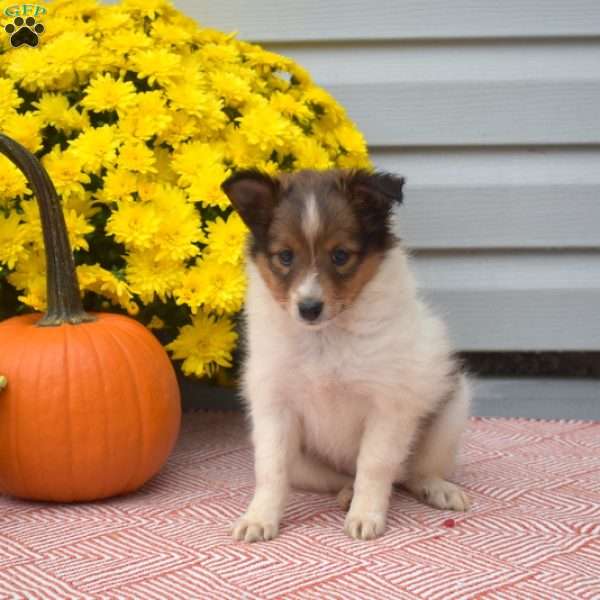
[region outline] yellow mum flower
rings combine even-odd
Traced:
[[[229,170],[221,164],[215,164],[211,165],[204,165],[198,168],[196,173],[189,180],[189,185],[187,191],[191,199],[196,202],[200,202],[205,206],[215,206],[221,209],[225,209],[230,206],[230,201],[221,188],[222,183],[227,179],[230,174]]]
[[[276,92],[269,98],[269,103],[273,109],[289,117],[295,117],[301,121],[307,121],[314,118],[314,114],[306,104],[296,99],[292,95],[280,92]]]
[[[124,110],[119,120],[119,128],[122,133],[132,138],[146,140],[155,135],[160,133],[168,127],[172,119],[171,115],[167,111],[165,100],[161,92],[157,91],[151,91],[137,94],[134,101]]]
[[[103,167],[108,167],[115,163],[116,157],[116,150],[119,144],[114,126],[104,125],[97,128],[90,128],[81,133],[76,139],[70,142],[70,151],[80,159],[83,170],[89,172],[98,172]]]
[[[192,142],[190,143],[182,144],[173,155],[172,166],[175,171],[180,177],[180,183],[184,185],[189,183],[197,173],[199,167],[204,167],[222,164],[222,155],[217,148],[210,144],[201,142]]]
[[[22,104],[23,100],[19,96],[11,80],[0,76],[0,97],[2,97],[2,107],[5,108],[17,109]]]
[[[262,96],[268,96],[273,93],[274,90],[270,89],[265,85],[267,81],[265,77],[261,76],[259,72],[245,63],[241,64],[236,64],[228,65],[227,69],[229,73],[235,74],[237,77],[247,81],[252,91],[252,96],[254,96],[258,93]]]
[[[71,150],[62,151],[55,147],[52,151],[43,157],[42,162],[49,174],[55,186],[57,191],[60,195],[67,196],[71,194],[81,195],[85,192],[82,184],[89,183],[90,179],[89,175],[83,172],[83,160]]]
[[[153,152],[143,143],[133,140],[127,140],[119,150],[118,163],[120,167],[131,171],[138,172],[143,174],[156,172],[155,163],[155,157]]]
[[[273,150],[269,149],[262,151],[249,143],[247,139],[238,127],[228,126],[225,137],[224,160],[235,165],[239,168],[247,168],[256,167],[257,163],[262,160],[266,160],[271,154]]]
[[[154,151],[156,171],[159,179],[164,182],[170,184],[175,184],[179,177],[172,167],[172,156],[168,149],[161,147],[155,147]]]
[[[143,32],[126,29],[118,29],[108,35],[104,35],[101,39],[102,48],[111,52],[123,55],[128,54],[137,49],[144,49],[152,46],[153,40]],[[126,21],[128,19],[128,15],[123,15]]]
[[[192,36],[191,43],[199,43],[199,39],[198,34],[199,30],[197,21],[183,13],[175,10],[168,10],[168,21],[171,25],[179,27],[180,29],[188,31]],[[186,46],[186,51],[190,53],[191,47]]]
[[[196,83],[178,80],[175,82],[171,82],[166,85],[167,93],[171,106],[176,109],[179,109],[188,115],[193,115],[199,117],[202,115],[202,108],[207,99],[207,92]]]
[[[22,226],[22,230],[24,237],[26,243],[41,249],[42,247],[42,232],[41,221],[37,201],[34,199],[22,201],[20,207],[22,212],[21,216]]]
[[[104,185],[102,190],[98,193],[101,200],[108,203],[124,199],[129,199],[136,190],[138,181],[138,176],[130,171],[123,169],[109,170],[104,177]]]
[[[200,252],[197,243],[205,241],[205,236],[202,230],[200,216],[194,205],[188,202],[185,194],[179,188],[168,185],[155,185],[154,189],[150,191],[144,198],[155,206],[161,220],[159,228],[155,237],[156,259],[161,260],[166,258],[177,261],[192,258]]]
[[[207,251],[218,263],[228,263],[237,265],[242,262],[248,232],[247,228],[237,213],[231,213],[226,221],[219,217],[214,221],[207,223],[208,244]]]
[[[183,360],[182,369],[185,374],[200,377],[213,375],[218,367],[231,367],[232,353],[238,336],[234,329],[232,321],[226,317],[218,320],[204,312],[199,312],[192,320],[192,325],[187,325],[180,329],[178,337],[172,342],[166,346],[175,359]]]
[[[240,42],[240,46],[243,50],[243,53],[247,63],[253,67],[267,67],[270,71],[274,70],[289,71],[294,64],[292,60],[288,58],[266,50],[260,47],[248,43]]]
[[[110,299],[113,303],[121,306],[131,313],[137,312],[137,308],[132,301],[132,296],[126,283],[120,280],[111,272],[103,268],[97,264],[92,265],[81,265],[77,267],[77,272],[80,288],[84,291],[90,291]]]
[[[196,29],[194,39],[195,42],[199,44],[230,44],[235,37],[235,33],[225,33],[214,29],[206,28],[201,29]]]
[[[65,128],[65,113],[67,113],[70,107],[68,99],[64,95],[56,93],[44,93],[39,100],[32,103],[38,110],[37,114],[40,118],[44,125],[51,125],[59,129]]]
[[[88,223],[84,216],[72,209],[67,210],[63,210],[71,247],[74,251],[80,249],[89,250],[89,245],[85,237],[85,236],[91,233],[94,229],[92,225]]]
[[[334,133],[339,144],[345,152],[352,154],[366,154],[366,144],[364,138],[360,132],[354,128],[346,124],[344,124],[337,128]]]
[[[81,73],[89,73],[95,65],[95,55],[97,51],[97,47],[93,39],[81,31],[66,31],[50,41],[43,46],[44,57],[55,76],[57,77],[66,73],[70,74]]]
[[[107,234],[114,236],[117,241],[132,249],[143,250],[152,247],[155,242],[155,236],[160,226],[160,218],[152,204],[145,202],[138,202],[125,200],[119,203],[117,210],[113,211],[106,225]]]
[[[76,28],[82,33],[90,34],[93,32],[94,28],[91,22],[86,23],[79,19],[74,20],[73,17],[57,14],[55,5],[53,3],[51,19],[51,27],[46,26],[43,37],[43,44],[46,44],[50,41],[60,36],[63,32]]]
[[[27,271],[24,275],[27,281],[25,287],[19,287],[15,281],[15,277],[16,273],[13,273],[8,276],[8,280],[16,289],[21,289],[25,292],[17,297],[19,301],[37,311],[41,312],[45,311],[47,303],[46,296],[46,281],[45,274],[38,275],[34,275],[31,271]]]
[[[98,7],[96,0],[55,0],[52,5],[52,11],[53,15],[63,16],[73,18],[78,18],[84,16],[89,17],[97,13]]]
[[[115,79],[109,74],[104,75],[100,75],[91,80],[86,89],[86,95],[81,102],[82,105],[89,109],[97,111],[114,110],[121,110],[133,103],[135,99],[135,85],[130,81],[124,81],[120,79]]]
[[[164,216],[161,222],[156,239],[156,257],[158,260],[167,259],[179,261],[191,258],[197,256],[200,252],[199,248],[196,244],[204,237],[201,228],[200,216],[195,211],[188,213],[175,213]]]
[[[152,177],[139,175],[136,189],[138,198],[145,202],[153,204],[154,207],[158,213],[161,209],[156,203],[158,202],[163,186],[163,184]]]
[[[179,55],[164,48],[155,49],[136,52],[131,58],[132,68],[143,78],[147,78],[150,85],[156,82],[162,84],[168,81],[177,75],[181,60]]]
[[[46,56],[42,52],[40,47],[34,48],[22,47],[10,50],[10,59],[6,64],[6,74],[14,81],[27,90],[32,91],[45,88],[54,82],[57,74],[48,63]]]
[[[62,203],[63,211],[68,210],[73,210],[78,214],[87,219],[91,218],[100,210],[96,204],[96,199],[94,193],[85,191],[83,194],[74,195],[74,194],[62,197]]]
[[[176,82],[180,84],[188,83],[197,87],[206,88],[208,84],[207,75],[209,71],[206,64],[201,58],[198,52],[190,51],[189,45],[186,49],[179,52],[181,60],[180,67],[180,71],[177,78],[172,79],[168,82],[167,87],[173,87]]]
[[[248,82],[235,74],[222,71],[215,71],[210,76],[211,86],[216,95],[221,97],[228,105],[236,107],[245,103],[250,97],[252,92]]]
[[[332,158],[326,149],[314,138],[300,137],[294,143],[292,147],[292,152],[295,158],[294,168],[298,169],[327,169],[333,166]]]
[[[121,30],[131,24],[131,16],[128,12],[120,10],[120,7],[112,6],[99,6],[94,20],[98,31],[106,34],[113,30]]]
[[[183,110],[189,114],[198,118],[201,124],[201,132],[217,133],[227,126],[228,119],[226,115],[223,111],[223,102],[215,95],[206,91],[201,90],[194,86],[184,84],[183,86],[178,85],[168,88],[168,95],[173,107]]]
[[[139,175],[138,178],[137,187],[136,191],[139,199],[152,203],[157,201],[157,195],[162,185],[161,182],[157,181],[155,177],[151,176],[145,176]],[[157,212],[161,209],[157,206],[155,206]]]
[[[336,159],[336,163],[340,168],[349,169],[372,169],[373,166],[366,152],[363,154],[340,154]]]
[[[138,189],[138,194],[142,200],[152,203],[160,214],[171,215],[176,212],[182,213],[187,217],[191,218],[195,210],[193,203],[189,202],[187,195],[184,190],[177,186],[159,181],[142,181]]]
[[[181,110],[176,111],[171,111],[171,121],[168,127],[159,134],[159,139],[165,141],[174,147],[176,147],[194,137],[201,131],[201,122],[195,117]]]
[[[0,98],[2,98],[2,102],[0,104],[0,125],[14,114],[14,111],[21,105],[23,101],[19,96],[13,85],[13,82],[9,79],[0,77]]]
[[[247,111],[239,120],[240,124],[240,131],[249,143],[262,151],[267,151],[276,150],[286,146],[289,142],[296,134],[293,130],[292,123],[281,115],[281,114],[268,105],[256,106]]]
[[[200,49],[199,53],[203,61],[213,63],[215,66],[220,67],[229,63],[236,63],[240,62],[240,53],[235,44],[213,43],[207,43]]]
[[[47,303],[46,296],[46,284],[45,277],[35,277],[31,276],[27,286],[25,289],[25,293],[18,296],[18,300],[27,306],[38,312],[45,312]],[[9,276],[9,282],[11,281],[11,277]]]
[[[165,0],[123,0],[122,5],[124,9],[138,12],[143,16],[153,18],[169,9],[171,6],[169,2]]]
[[[201,121],[206,137],[211,134],[213,135],[218,134],[224,129],[228,122],[228,118],[223,109],[223,103],[217,96],[211,93],[206,95],[203,103],[198,109],[198,115]]]
[[[280,169],[279,163],[269,160],[256,162],[256,169],[265,173],[269,175],[276,175]]]
[[[45,309],[46,305],[46,277],[45,258],[43,250],[39,250],[30,252],[17,263],[15,271],[9,274],[8,279],[9,283],[17,289],[26,292],[19,296],[19,300],[28,306],[41,311]]]
[[[127,265],[125,271],[126,277],[131,291],[138,295],[142,303],[148,303],[154,300],[155,296],[164,301],[171,293],[173,288],[182,279],[183,264],[175,261],[165,260],[156,260],[152,254],[145,252],[132,252],[127,257]]]
[[[241,266],[217,261],[213,256],[209,255],[187,271],[179,286],[174,291],[174,295],[178,304],[187,304],[194,314],[201,305],[206,310],[211,310],[220,315],[227,313],[234,313],[239,311],[242,307],[246,286],[246,280],[244,272]]]
[[[316,86],[310,86],[305,91],[303,97],[304,102],[310,103],[316,105],[328,115],[335,123],[339,123],[344,120],[345,114],[342,108],[328,92],[323,89]]]
[[[48,85],[48,89],[53,89],[54,91],[65,92],[72,88],[77,84],[78,78],[80,75],[71,69],[57,75],[55,77],[51,84]]]
[[[184,44],[192,40],[192,36],[191,32],[180,26],[162,21],[155,21],[152,25],[151,33],[152,37],[163,42],[177,46]]]
[[[25,245],[26,239],[26,233],[21,224],[19,216],[13,213],[6,216],[0,215],[0,263],[4,263],[9,269],[13,269],[18,260],[26,255]]]
[[[25,114],[18,114],[11,117],[9,121],[5,122],[3,126],[5,134],[19,142],[31,152],[37,152],[42,146],[42,141],[41,132],[42,122],[38,115],[30,112]]]
[[[8,121],[12,120],[12,118],[18,114],[16,111],[8,106],[3,108],[0,104],[0,129],[3,129],[3,124]]]
[[[26,180],[20,170],[16,168],[12,162],[2,155],[0,155],[0,203],[4,202],[29,193]]]
[[[74,107],[68,110],[64,115],[64,129],[71,133],[77,130],[83,130],[89,127],[90,123],[88,115],[86,111],[80,112]]]

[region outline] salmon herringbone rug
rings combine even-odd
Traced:
[[[465,438],[461,467],[454,478],[468,489],[475,504],[470,514],[454,514],[425,507],[403,493],[394,492],[386,536],[373,542],[352,541],[342,533],[343,516],[333,497],[294,492],[278,540],[250,545],[232,542],[227,532],[229,523],[243,511],[253,491],[252,456],[240,415],[198,413],[185,416],[183,437],[165,470],[137,494],[94,504],[65,506],[25,503],[0,497],[0,598],[27,599],[131,598],[164,600],[289,598],[382,600],[387,598],[428,599],[499,598],[564,600],[600,598],[600,422],[474,419]]]

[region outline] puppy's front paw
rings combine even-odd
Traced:
[[[235,540],[248,542],[267,541],[277,537],[279,530],[279,526],[277,521],[271,520],[264,518],[254,516],[246,513],[232,525],[232,535]]]
[[[350,511],[346,517],[344,526],[344,530],[346,534],[355,539],[366,540],[374,539],[382,535],[385,529],[386,521],[386,517],[384,513],[376,512],[359,513]]]

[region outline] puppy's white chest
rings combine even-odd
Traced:
[[[299,377],[290,399],[301,424],[303,443],[308,450],[318,455],[341,470],[354,472],[362,432],[368,406],[368,399],[361,393],[352,374],[354,365],[348,363],[349,355],[325,343],[298,365]]]

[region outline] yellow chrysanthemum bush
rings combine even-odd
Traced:
[[[242,254],[247,231],[219,186],[237,168],[258,168],[268,172],[303,168],[366,167],[368,160],[363,138],[330,95],[313,84],[308,74],[291,60],[219,32],[201,27],[162,0],[123,0],[119,5],[103,6],[92,0],[57,0],[46,5],[45,30],[37,47],[10,47],[8,36],[3,35],[0,50],[0,129],[40,157],[60,195],[87,309],[126,311],[157,331],[174,359],[182,360],[182,369],[187,375],[210,376],[230,367],[237,338],[235,317],[242,307],[245,285]],[[39,213],[22,174],[0,155],[0,317],[45,307],[45,269]]]

